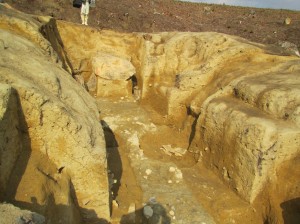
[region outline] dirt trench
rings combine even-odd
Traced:
[[[188,149],[193,131],[194,118],[187,113],[188,121],[184,130],[180,129],[166,116],[159,114],[148,106],[143,106],[133,98],[135,97],[122,99],[104,99],[97,98],[98,107],[101,112],[101,119],[107,144],[109,178],[111,178],[111,211],[112,223],[130,224],[135,223],[270,223],[281,223],[279,217],[282,212],[284,223],[297,223],[299,216],[297,210],[299,203],[298,199],[282,203],[281,199],[286,197],[287,191],[292,196],[295,192],[295,182],[292,177],[299,170],[298,166],[290,167],[288,162],[284,163],[279,172],[280,179],[275,183],[270,183],[269,187],[261,193],[256,201],[251,204],[242,199],[234,190],[227,185],[211,170],[205,166],[193,152],[186,150],[183,155],[170,153],[163,150],[163,146],[169,145],[174,148]],[[154,202],[160,207],[154,211],[153,219],[146,219],[143,213],[145,206],[150,205]],[[282,210],[278,210],[275,204],[281,204]],[[291,178],[285,179],[288,172],[292,174]],[[295,158],[294,164],[299,164],[299,158]]]
[[[98,30],[51,20],[50,25],[43,28],[44,35],[51,41],[61,60],[64,68],[74,76],[81,70],[81,79],[80,83],[84,88],[92,72],[92,57],[99,51],[125,58],[129,58],[138,73],[136,83],[117,80],[107,81],[99,88],[90,92],[96,99],[100,113],[100,120],[105,134],[110,189],[111,215],[112,223],[203,223],[280,223],[284,220],[289,220],[287,213],[292,215],[291,221],[299,219],[297,212],[298,200],[284,203],[285,199],[297,194],[295,181],[291,180],[281,192],[281,196],[275,196],[284,180],[281,179],[265,183],[268,187],[262,191],[255,201],[251,203],[241,197],[238,191],[225,181],[231,177],[223,165],[222,176],[216,174],[227,154],[219,154],[220,164],[207,165],[211,161],[199,160],[203,155],[215,154],[210,149],[210,145],[202,151],[195,151],[189,146],[198,147],[194,140],[199,114],[186,105],[181,105],[170,110],[172,114],[180,114],[177,118],[168,114],[170,100],[163,92],[164,88],[187,89],[192,81],[188,81],[189,75],[176,75],[177,70],[172,67],[162,68],[165,73],[162,79],[159,69],[149,66],[146,71],[143,67],[161,59],[168,65],[168,61],[164,58],[167,50],[171,51],[170,55],[172,59],[173,49],[168,49],[172,43],[179,39],[178,46],[183,48],[174,50],[178,59],[178,64],[184,67],[190,64],[183,61],[187,58],[198,63],[197,56],[202,57],[200,69],[212,80],[197,97],[198,102],[204,102],[207,96],[226,93],[226,85],[235,78],[247,71],[252,75],[259,71],[254,66],[249,69],[249,65],[255,64],[260,69],[270,71],[268,62],[278,60],[260,55],[266,62],[254,59],[255,53],[259,55],[262,49],[251,48],[256,44],[250,43],[251,47],[246,46],[233,47],[228,56],[219,49],[226,50],[236,42],[220,35],[209,45],[201,39],[210,38],[210,34],[206,34],[198,40],[196,34],[190,40],[187,34],[124,34]],[[229,100],[232,107],[237,102],[250,111],[249,105],[231,96],[223,100]],[[141,93],[141,100],[135,96],[134,86],[139,86]],[[81,39],[86,38],[81,29],[85,30],[89,37],[81,49]],[[291,172],[291,168],[287,166],[281,171],[283,176]],[[228,80],[222,77],[222,73],[231,74]],[[190,46],[196,46],[193,54],[189,54]],[[147,219],[144,213],[154,213]],[[232,72],[232,68],[241,69],[236,73]],[[145,49],[149,49],[151,56],[147,55]],[[197,55],[197,49],[204,54]],[[272,69],[274,70],[280,66],[276,64]],[[93,37],[99,41],[93,43]],[[172,103],[176,105],[176,96]],[[143,66],[143,59],[148,60]],[[78,37],[71,33],[79,33]],[[187,80],[179,80],[180,76]],[[172,81],[175,75],[175,85]],[[153,89],[158,82],[158,87]],[[292,190],[293,194],[287,195]],[[277,205],[282,205],[281,210]],[[216,66],[212,67],[212,61]],[[147,94],[142,93],[147,90]]]
[[[223,184],[217,176],[197,161],[194,154],[187,151],[182,156],[165,153],[161,146],[169,145],[184,149],[188,147],[190,135],[188,131],[182,132],[165,117],[158,114],[154,111],[142,107],[132,99],[117,100],[113,102],[103,99],[97,99],[98,105],[101,112],[101,118],[107,142],[108,162],[108,169],[114,174],[111,181],[112,201],[112,223],[161,223],[154,220],[147,220],[143,215],[143,207],[153,200],[161,206],[156,215],[167,223],[243,223],[247,220],[251,223],[262,223],[262,216],[250,205],[237,196],[233,191]]]

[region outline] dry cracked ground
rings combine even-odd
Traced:
[[[42,13],[50,8],[45,8],[38,13],[27,14],[17,10],[6,4],[0,4],[0,180],[0,223],[79,223],[101,223],[196,224],[230,223],[297,224],[300,219],[300,60],[294,51],[250,41],[237,36],[214,32],[144,32],[123,32],[119,30],[99,29],[91,19],[92,26],[83,26],[71,21],[58,20]],[[140,1],[140,8],[149,3],[164,5],[163,1]],[[54,1],[53,6],[64,5],[63,1]],[[19,1],[11,1],[11,6],[22,5]],[[39,6],[40,1],[31,1]],[[118,8],[129,1],[124,1]]]

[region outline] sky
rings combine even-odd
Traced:
[[[225,3],[227,5],[244,6],[260,8],[264,8],[283,9],[287,9],[296,10],[300,11],[300,0],[181,0],[184,1],[195,2],[210,3],[217,4],[221,4]]]

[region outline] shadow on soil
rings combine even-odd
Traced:
[[[189,139],[189,144],[188,149],[189,149],[193,140],[195,136],[197,122],[199,117],[199,114],[195,114],[192,110],[191,107],[187,107],[186,109],[188,110],[186,112],[187,116],[190,116],[194,118],[194,120],[191,127],[191,131]]]
[[[282,211],[282,215],[284,220],[284,224],[296,224],[300,223],[300,197],[294,199],[281,203],[281,205],[280,205],[283,210]]]
[[[68,206],[60,204],[56,204],[54,196],[50,194],[47,198],[45,204],[41,205],[37,203],[37,199],[35,197],[31,197],[31,201],[32,203],[16,201],[12,204],[22,209],[26,209],[44,215],[46,219],[46,223],[82,223],[103,224],[107,224],[110,222],[105,219],[99,218],[94,210],[88,209],[84,209],[78,206],[78,203],[76,197],[72,199],[74,204]],[[21,215],[19,222],[17,223],[23,223]],[[32,223],[33,219],[29,222]]]
[[[154,202],[156,203],[149,203],[144,207],[139,209],[132,213],[126,214],[128,215],[123,215],[121,219],[120,224],[130,224],[134,223],[147,224],[169,224],[171,223],[171,219],[168,215],[166,210],[160,203]],[[152,214],[151,217],[146,218],[145,214]]]
[[[67,71],[68,71],[70,68],[73,76],[75,73],[74,69],[72,65],[72,64],[67,56],[67,54],[64,49],[64,45],[58,29],[57,27],[57,23],[55,19],[50,19],[49,23],[46,24],[41,27],[41,32],[44,37],[51,43],[51,45],[57,54],[62,63],[62,65],[63,69]]]
[[[107,123],[103,120],[100,121],[104,132],[104,136],[106,144],[107,162],[108,170],[109,186],[111,194],[110,195],[110,210],[112,213],[112,200],[114,200],[117,198],[120,186],[121,186],[121,181],[123,169],[122,168],[122,162],[118,147],[119,147],[118,143],[115,136],[113,132]]]
[[[2,164],[3,159],[10,160],[12,156],[16,156],[15,166],[11,169],[9,178],[6,186],[0,186],[0,203],[5,201],[14,205],[20,208],[36,212],[46,217],[46,223],[89,223],[106,224],[110,222],[100,217],[100,219],[94,210],[82,208],[79,206],[74,187],[71,181],[69,182],[71,200],[68,205],[57,204],[53,195],[54,194],[45,195],[44,202],[43,204],[39,204],[36,195],[29,195],[31,202],[19,201],[15,199],[23,177],[28,166],[29,160],[33,157],[31,141],[28,130],[28,126],[21,106],[19,94],[13,89],[12,90],[7,103],[8,107],[0,123],[0,130],[5,130],[9,134],[13,133],[13,136],[4,136],[5,148],[0,148],[0,164]],[[49,179],[49,183],[59,185],[58,181],[41,168],[37,167],[36,172]],[[17,223],[24,223],[21,216]],[[15,149],[16,145],[20,145],[20,149]],[[26,223],[33,223],[34,219]],[[17,155],[12,154],[15,150]],[[34,187],[29,184],[28,188]],[[6,172],[10,172],[7,169]]]
[[[0,153],[1,159],[2,155],[7,160],[13,160],[12,156],[16,157],[15,165],[11,171],[7,184],[7,189],[4,190],[4,194],[2,191],[2,186],[0,186],[0,200],[10,201],[14,199],[19,185],[28,163],[28,161],[31,155],[31,141],[28,132],[28,128],[24,114],[21,105],[18,93],[12,88],[12,93],[9,98],[7,103],[8,107],[6,112],[2,120],[7,123],[0,123],[0,128],[0,129],[13,131],[15,134],[14,139],[11,139],[12,136],[6,136],[6,143],[4,147]],[[19,118],[16,124],[14,120],[11,120],[14,113],[16,113],[15,117]],[[20,145],[19,149],[15,149],[15,144],[9,144],[12,142],[16,142]],[[14,151],[16,155],[11,155]],[[15,125],[15,128],[10,126]],[[6,172],[10,172],[7,169]],[[1,127],[2,126],[7,126],[5,127]],[[0,161],[1,163],[4,161]]]

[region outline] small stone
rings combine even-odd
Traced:
[[[148,169],[144,172],[148,175],[150,175],[152,172],[152,170],[150,169]]]
[[[170,210],[169,213],[172,217],[173,216],[175,215],[175,212],[172,210]]]
[[[168,180],[168,183],[171,184],[173,183],[172,180]]]
[[[213,10],[209,7],[207,6],[205,7],[204,8],[204,12],[209,13]]]
[[[20,222],[18,222],[23,224],[24,222],[24,224],[28,223],[32,223],[33,219],[32,221],[32,214],[24,214],[24,215],[20,217]]]
[[[175,177],[178,179],[183,179],[183,175],[181,171],[182,170],[176,169],[175,173]]]
[[[146,218],[148,219],[153,216],[153,209],[149,206],[145,206],[143,209],[143,213]]]
[[[119,98],[122,100],[124,100],[124,97]]]
[[[135,212],[136,209],[134,208],[136,208],[135,203],[131,203],[128,209],[128,213],[132,213]]]
[[[113,200],[112,203],[113,207],[118,208],[119,206],[118,202],[115,200]]]
[[[156,198],[155,197],[151,197],[149,200],[149,203],[152,204],[157,204]]]
[[[169,170],[169,172],[175,172],[176,170],[176,168],[174,167],[170,167]]]
[[[144,179],[148,179],[148,176],[143,176]]]
[[[209,148],[207,147],[203,150],[208,151]]]
[[[235,224],[237,222],[235,220],[231,218],[230,220],[230,224],[231,223]]]
[[[291,23],[291,18],[287,17],[284,22],[286,25],[290,25]]]

